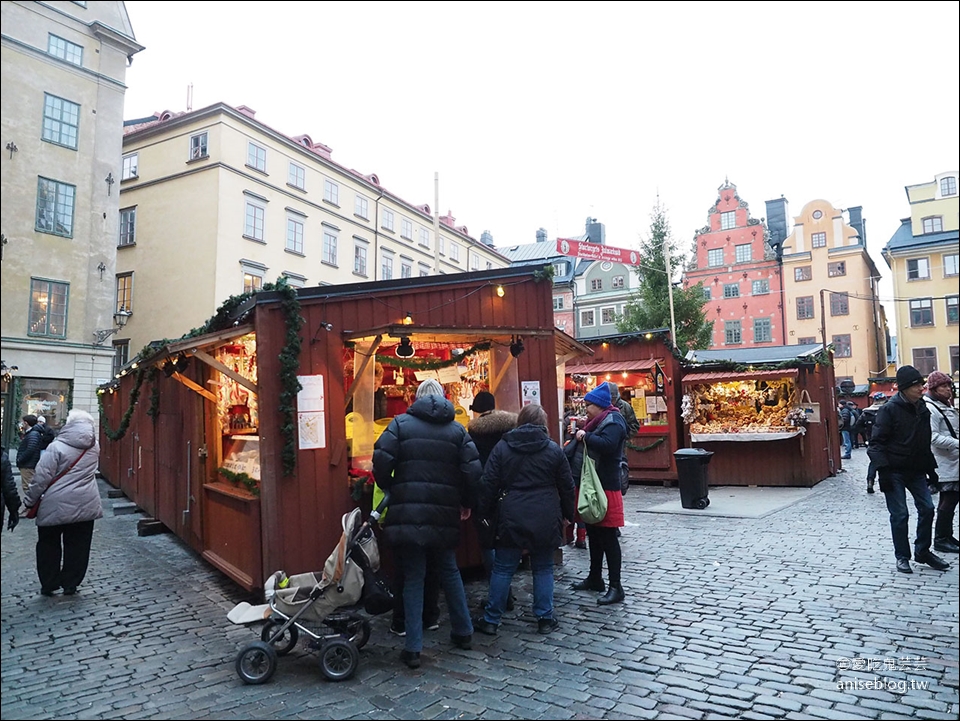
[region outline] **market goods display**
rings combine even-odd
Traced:
[[[689,423],[692,434],[762,433],[787,433],[796,429],[789,423],[795,417],[790,414],[796,405],[794,383],[789,379],[766,381],[732,381],[692,387],[684,398],[684,420]]]

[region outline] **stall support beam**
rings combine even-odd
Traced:
[[[202,387],[190,379],[185,377],[179,373],[174,373],[171,377],[202,396],[207,399],[216,404],[218,400],[216,395]]]
[[[233,380],[256,395],[258,394],[258,389],[256,384],[203,351],[195,350],[191,353],[200,360]]]

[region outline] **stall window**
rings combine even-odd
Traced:
[[[740,296],[739,287],[739,283],[733,283],[729,284],[723,284],[723,298],[736,298]]]
[[[593,310],[587,310],[585,311],[581,311],[581,327],[591,327],[595,325],[595,314]]]
[[[832,336],[832,343],[834,347],[834,351],[835,357],[842,358],[848,358],[852,356],[851,339],[851,334],[841,334]]]
[[[811,266],[807,265],[808,266],[799,266],[794,269],[795,273],[795,282],[807,281],[812,280],[812,270]]]
[[[929,374],[938,368],[937,357],[937,348],[933,347],[925,348],[913,348],[912,353],[913,365],[919,372],[925,376]]]
[[[831,316],[844,316],[849,314],[849,299],[847,293],[830,293],[830,304]]]
[[[735,321],[725,321],[725,344],[742,344],[742,325],[741,321],[737,320]]]
[[[772,341],[772,331],[771,320],[768,318],[758,318],[754,320],[754,342],[768,342]]]
[[[811,319],[815,317],[814,304],[814,300],[813,296],[804,296],[796,298],[797,319]]]
[[[931,326],[934,325],[932,302],[932,298],[922,298],[909,301],[910,317],[910,323],[911,327]]]

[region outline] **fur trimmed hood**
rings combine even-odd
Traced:
[[[501,410],[494,410],[477,417],[471,420],[468,425],[468,431],[472,436],[479,435],[501,435],[506,432],[515,428],[517,423],[517,414]]]

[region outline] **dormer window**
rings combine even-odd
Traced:
[[[947,176],[940,179],[940,194],[942,197],[953,196],[957,195],[957,178],[954,176]]]

